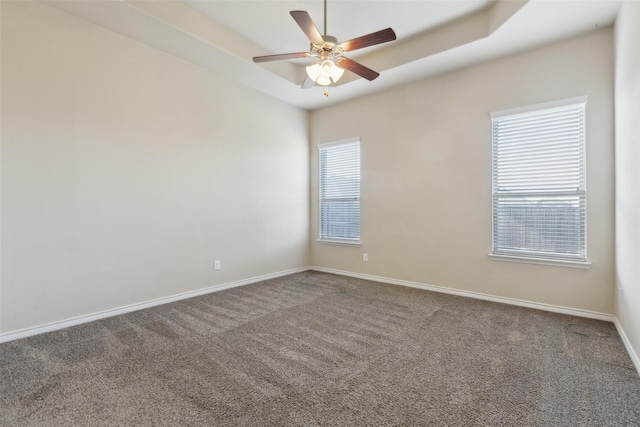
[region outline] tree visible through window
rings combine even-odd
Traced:
[[[586,261],[586,183],[585,160],[585,109],[586,97],[492,114],[493,168],[493,254],[577,261]]]
[[[360,147],[359,140],[349,140],[351,141],[323,145],[319,146],[320,171],[319,184],[320,206],[320,239],[337,241],[356,242],[360,240]]]

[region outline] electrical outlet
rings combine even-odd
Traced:
[[[220,270],[221,268],[220,260],[215,260],[214,263],[214,270]]]
[[[369,254],[365,253],[363,255],[363,260],[364,262],[368,262],[368,255]]]

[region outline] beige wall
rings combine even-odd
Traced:
[[[229,282],[307,266],[309,214],[308,113],[239,86],[201,68],[36,2],[2,2],[1,138],[2,268],[0,295],[0,332],[7,332]],[[214,273],[212,265],[214,259],[222,260],[222,269]]]
[[[616,126],[616,196],[615,200],[616,212],[616,281],[617,285],[616,316],[635,354],[636,367],[640,370],[640,308],[640,25],[640,2],[625,1],[622,6],[616,24],[616,83],[615,88]]]
[[[532,51],[447,74],[312,113],[309,124],[308,113],[249,90],[198,67],[38,3],[2,2],[1,135],[1,217],[0,334],[224,283],[311,265],[609,314],[614,313],[613,220],[613,33],[608,29]],[[590,270],[490,261],[488,255],[491,245],[490,111],[588,94],[588,256],[593,265]],[[317,144],[361,136],[363,171],[362,204],[362,248],[317,245]],[[637,346],[640,341],[632,301],[638,301],[638,274],[630,260],[639,248],[627,251],[629,281],[619,279],[618,313]],[[631,44],[617,43],[629,76],[636,76]],[[223,270],[213,272],[212,260],[221,259]],[[369,253],[369,263],[361,262],[363,252]],[[637,89],[637,78],[625,80]],[[632,32],[628,17],[624,34]],[[626,218],[637,218],[637,209]]]
[[[605,29],[553,45],[450,73],[314,112],[311,118],[311,261],[314,266],[451,288],[612,315],[614,306],[613,113],[613,68],[612,29]],[[588,270],[496,261],[488,258],[491,247],[491,151],[490,112],[571,97],[587,95],[588,260],[594,265]],[[361,220],[361,248],[315,243],[318,234],[317,153],[316,144],[360,136],[362,157]],[[369,253],[369,262],[362,262],[362,253]]]

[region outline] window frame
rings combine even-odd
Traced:
[[[351,246],[361,246],[361,213],[360,209],[361,195],[361,142],[359,137],[346,139],[332,142],[317,144],[318,154],[318,238],[316,239],[317,243]],[[358,238],[350,238],[330,236],[323,235],[323,202],[329,200],[344,199],[342,198],[323,197],[323,190],[322,186],[323,178],[323,158],[322,151],[327,148],[336,146],[354,144],[355,142],[358,146],[358,163],[357,167],[358,177],[358,196],[351,201],[358,201]]]
[[[491,173],[492,185],[492,242],[490,258],[496,260],[581,268],[588,268],[591,264],[587,259],[587,208],[586,135],[586,110],[587,96],[581,96],[567,99],[506,110],[491,113],[492,139],[491,157],[492,161]],[[496,241],[496,235],[499,231],[496,221],[497,215],[496,208],[498,201],[508,199],[506,192],[502,193],[497,189],[498,171],[496,121],[520,118],[531,116],[545,112],[549,113],[572,107],[582,108],[579,147],[580,152],[577,156],[579,175],[582,188],[578,187],[574,193],[569,194],[568,190],[562,190],[550,191],[544,194],[538,190],[519,191],[508,196],[513,197],[518,196],[522,198],[531,197],[545,198],[550,201],[557,197],[578,197],[578,210],[581,216],[577,224],[581,229],[582,237],[580,250],[573,254],[563,256],[558,252],[540,250],[539,248],[530,248],[517,250],[513,249],[497,248]]]

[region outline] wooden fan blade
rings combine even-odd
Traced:
[[[316,83],[307,76],[304,81],[301,87],[303,89],[307,89],[312,88],[315,84]]]
[[[378,77],[379,73],[366,67],[362,65],[357,62],[345,57],[338,57],[335,61],[337,65],[350,71],[366,79],[371,81]]]
[[[313,44],[320,45],[324,44],[324,40],[322,36],[313,22],[309,15],[306,11],[291,11],[290,14],[306,35]]]
[[[391,41],[396,40],[396,34],[390,27],[373,33],[343,42],[338,46],[345,52],[347,52],[371,46]]]
[[[253,61],[257,63],[272,61],[281,60],[301,58],[305,58],[309,56],[309,52],[300,52],[298,53],[293,53],[281,54],[269,55],[253,57]]]

